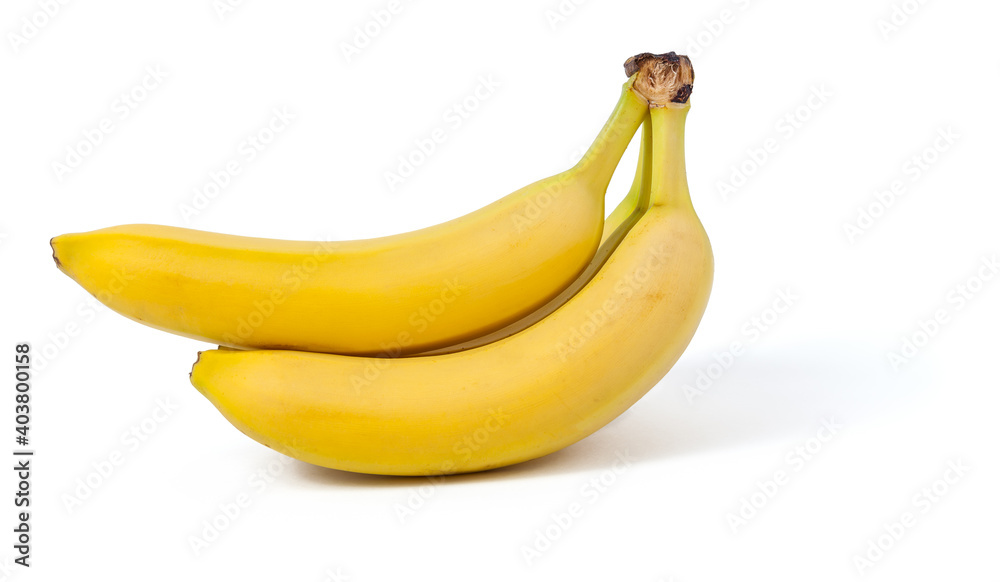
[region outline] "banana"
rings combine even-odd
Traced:
[[[535,311],[575,280],[595,254],[602,237],[605,192],[621,156],[648,111],[647,102],[635,85],[646,86],[640,70],[625,83],[617,106],[582,160],[569,170],[527,186],[479,210],[437,226],[383,238],[341,242],[287,241],[241,237],[156,225],[129,225],[55,237],[51,242],[57,266],[112,310],[151,327],[226,346],[300,350],[356,355],[402,356],[457,343],[492,332]]]
[[[488,345],[453,354],[384,359],[286,351],[208,351],[200,353],[191,373],[191,382],[237,428],[259,442],[292,457],[317,465],[355,472],[395,475],[449,474],[485,470],[537,458],[568,446],[597,430],[629,408],[667,373],[691,340],[706,306],[713,278],[713,258],[708,238],[693,208],[688,191],[683,153],[684,126],[692,74],[688,58],[670,54],[644,57],[637,66],[652,70],[651,124],[653,145],[649,207],[596,275],[564,305],[526,330]]]

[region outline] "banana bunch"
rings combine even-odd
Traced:
[[[686,56],[643,53],[625,62],[628,79],[613,113],[581,161],[569,170],[523,188],[469,215],[423,230],[377,239],[330,243],[255,239],[154,225],[130,225],[56,237],[51,241],[57,266],[110,308],[149,326],[221,345],[219,349],[200,352],[190,381],[237,428],[255,440],[286,455],[321,466],[372,474],[425,475],[479,471],[525,461],[557,451],[596,431],[630,407],[668,372],[692,339],[707,303],[714,273],[710,243],[690,200],[685,171],[684,130],[694,73]],[[612,175],[639,125],[643,125],[639,162],[631,191],[605,221],[604,197]],[[132,274],[123,286],[117,272]]]

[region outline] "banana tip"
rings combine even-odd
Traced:
[[[63,270],[63,266],[61,261],[60,261],[56,247],[56,239],[60,237],[51,237],[49,243],[52,250],[52,257],[58,269]]]
[[[191,369],[189,373],[189,380],[201,393],[201,389],[199,385],[195,380],[194,375],[197,367],[202,358],[203,351],[198,351],[197,354],[196,360],[193,364]]]

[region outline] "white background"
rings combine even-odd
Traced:
[[[5,42],[0,54],[0,260],[3,264],[2,351],[28,340],[45,360],[33,387],[32,568],[13,566],[14,474],[3,471],[3,576],[17,579],[198,580],[849,580],[996,580],[1000,481],[996,366],[999,280],[977,281],[980,266],[1000,252],[996,178],[997,3],[900,0],[697,2],[414,2],[406,0],[385,26],[368,23],[389,1],[346,3],[249,1],[221,15],[212,0],[152,4],[120,1],[69,2],[48,19],[36,0],[8,0],[0,13]],[[718,270],[707,314],[689,350],[665,379],[622,418],[567,450],[520,466],[438,482],[353,475],[292,462],[244,437],[188,384],[187,372],[203,344],[152,330],[96,305],[51,263],[49,237],[141,221],[263,237],[349,239],[401,232],[454,218],[572,164],[600,128],[620,93],[623,60],[639,51],[689,53],[697,74],[688,126],[688,174],[696,207],[713,241]],[[384,177],[437,126],[448,138],[394,191]],[[284,106],[296,117],[252,162],[238,148]],[[232,159],[244,169],[188,222],[180,210]],[[53,165],[107,117],[113,127],[73,171],[58,176]],[[483,78],[499,84],[458,126],[446,112],[473,94]],[[166,74],[124,118],[120,95],[141,86],[150,68]],[[637,156],[631,148],[609,192],[609,209],[628,189]],[[190,544],[213,520],[225,528],[199,553]],[[343,49],[366,25],[377,34],[348,59]],[[13,450],[13,366],[3,426]],[[909,337],[921,345],[904,365],[889,363]],[[898,537],[878,539],[907,512],[915,519]],[[860,235],[846,232],[861,210],[876,214]],[[720,189],[741,165],[751,175],[726,195]],[[917,332],[939,309],[947,322],[926,337]],[[574,502],[584,511],[565,527],[554,523]],[[769,312],[781,291],[795,296],[783,314]],[[904,188],[887,204],[875,197],[896,181]],[[224,517],[241,494],[250,502],[235,518]],[[122,457],[109,476],[98,473],[116,453]],[[736,358],[725,354],[737,340],[744,348]],[[823,421],[841,426],[829,439]],[[544,548],[528,561],[525,548]]]

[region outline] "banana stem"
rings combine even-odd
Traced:
[[[649,103],[650,109],[670,105],[682,105],[687,103],[693,89],[694,73],[691,61],[687,56],[670,52],[657,55],[650,53],[642,53],[629,58],[624,65],[626,74],[634,79],[633,88]]]
[[[574,169],[579,172],[591,174],[595,183],[600,185],[606,190],[624,153],[648,111],[648,104],[632,87],[635,77],[631,77],[623,88],[622,95],[615,109],[593,143]]]
[[[651,200],[653,205],[692,209],[692,204],[688,187],[684,151],[684,132],[686,119],[690,106],[686,103],[680,106],[667,106],[650,109],[653,138],[653,166],[651,180]]]
[[[652,166],[652,135],[650,118],[647,113],[643,121],[640,142],[640,149],[636,172],[631,188],[624,198],[608,216],[606,220],[602,243],[635,211],[644,212],[649,203],[649,196],[650,178]]]

